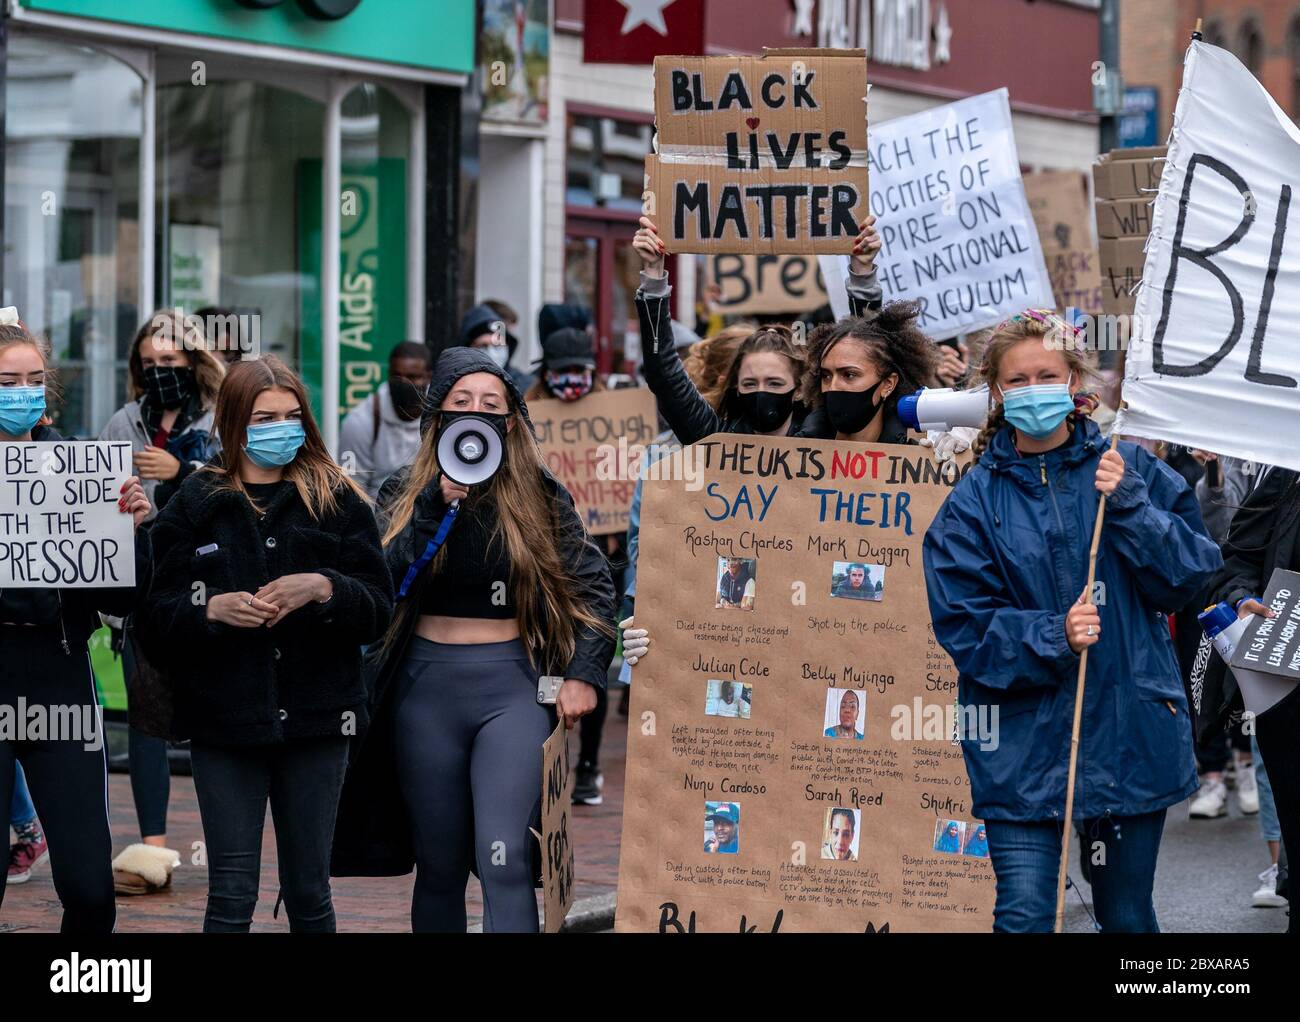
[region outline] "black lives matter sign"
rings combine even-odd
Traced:
[[[862,50],[767,50],[760,57],[656,57],[655,65],[657,153],[647,158],[646,210],[672,252],[721,253],[849,253],[868,208],[866,61]]]
[[[131,474],[131,445],[127,442],[59,442],[0,443],[0,589],[129,587],[135,584],[133,518],[119,510],[118,502],[124,482]]]

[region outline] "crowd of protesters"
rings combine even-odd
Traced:
[[[626,535],[592,538],[541,453],[528,412],[531,401],[576,401],[617,384],[598,373],[589,309],[547,305],[538,320],[539,364],[518,365],[519,317],[502,302],[473,306],[447,351],[408,341],[391,348],[386,382],[342,420],[337,458],[326,447],[302,380],[275,356],[216,357],[231,347],[167,312],[149,318],[128,351],[128,400],[99,436],[131,442],[135,464],[118,506],[136,525],[136,589],[0,590],[3,699],[95,700],[86,642],[103,621],[112,628],[130,699],[129,770],[141,842],[112,857],[104,753],[70,741],[0,741],[0,794],[12,791],[9,884],[22,883],[48,859],[67,931],[108,932],[115,924],[114,896],[161,891],[180,858],[168,846],[169,746],[187,745],[208,855],[207,931],[248,931],[259,896],[263,821],[270,805],[278,852],[280,889],[292,931],[334,931],[330,876],[416,876],[410,923],[416,931],[464,931],[469,874],[482,882],[486,930],[535,932],[540,756],[532,755],[560,720],[581,732],[574,802],[599,805],[608,672],[627,685],[652,638],[634,619],[642,489],[637,485]],[[996,930],[1051,929],[1069,736],[1079,654],[1092,649],[1092,711],[1084,716],[1078,831],[1107,846],[1107,868],[1090,873],[1099,928],[1106,931],[1157,931],[1153,884],[1166,814],[1188,799],[1190,817],[1213,822],[1230,810],[1259,816],[1268,862],[1251,903],[1266,908],[1287,904],[1286,846],[1300,842],[1295,760],[1266,765],[1259,745],[1300,747],[1294,697],[1256,733],[1223,669],[1194,697],[1190,681],[1203,652],[1196,612],[1220,598],[1254,614],[1273,567],[1298,567],[1300,474],[1107,436],[1113,387],[1084,348],[1044,343],[1076,329],[1053,310],[1027,309],[977,337],[927,338],[913,303],[883,303],[873,264],[881,243],[872,218],[863,224],[848,268],[849,317],[814,327],[732,322],[703,338],[670,315],[672,289],[655,223],[643,217],[632,243],[643,265],[636,297],[645,383],[658,399],[661,453],[718,432],[875,443],[927,443],[944,459],[973,448],[975,466],[956,487],[924,539],[925,573],[935,634],[958,668],[961,702],[998,705],[1003,728],[998,747],[962,746],[997,885]],[[56,439],[57,369],[41,340],[15,324],[0,327],[0,443]],[[924,387],[988,386],[993,408],[984,429],[916,436],[902,424],[898,402]],[[479,487],[455,483],[439,466],[439,437],[466,414],[488,421],[504,453],[501,470]],[[1096,494],[1107,497],[1107,531],[1098,570],[1109,597],[1103,608],[1082,599]],[[562,678],[553,705],[536,700],[538,675]],[[844,585],[870,586],[865,570]]]

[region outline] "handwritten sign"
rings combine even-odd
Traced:
[[[935,338],[945,338],[995,325],[1008,315],[1030,306],[1052,306],[1054,297],[1035,225],[1029,210],[1022,181],[1006,88],[872,126],[870,148],[871,210],[877,217],[883,245],[875,266],[885,301],[916,300],[922,305],[920,328]],[[847,259],[823,259],[823,273],[837,316],[847,315],[847,298],[841,298]]]
[[[653,654],[634,667],[617,918],[618,930],[668,932],[990,930],[994,880],[959,746],[955,746],[957,671],[931,633],[921,553],[924,532],[963,469],[942,466],[923,448],[716,435],[671,455],[657,480],[645,482],[637,613],[654,638]]]
[[[1083,177],[1080,173],[1069,171],[1045,171],[1023,175],[1023,180],[1028,204],[1036,225],[1055,300],[1054,307],[1063,312],[1072,308],[1082,312],[1095,314],[1101,311],[1101,287],[1097,250],[1092,240],[1090,220]]]
[[[861,217],[866,216],[868,187],[865,53],[858,50],[774,49],[757,56],[684,57],[662,56],[655,59],[656,153],[646,158],[647,197],[654,196],[650,215],[671,252],[733,252],[768,253],[851,252]]]
[[[0,444],[0,570],[0,589],[133,587],[135,583],[133,519],[118,509],[121,486],[132,473],[130,442],[55,441]]]
[[[716,304],[717,310],[727,315],[772,315],[809,313],[828,303],[828,298],[816,257],[804,255],[772,255],[716,254],[710,260],[711,279],[720,287],[721,295]]]
[[[548,933],[559,932],[575,899],[575,856],[569,828],[569,815],[574,779],[572,772],[565,726],[562,719],[543,746],[542,803],[542,832],[533,831],[541,846],[544,908],[544,930]]]
[[[656,405],[653,396],[647,388],[629,388],[592,394],[573,402],[546,400],[530,402],[529,411],[548,468],[570,493],[589,532],[594,535],[617,533],[628,529],[629,512],[636,485],[635,473],[644,445],[649,444],[658,433]]]

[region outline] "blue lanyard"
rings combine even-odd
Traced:
[[[459,510],[459,501],[454,501],[441,522],[433,538],[429,541],[420,557],[410,565],[398,590],[397,595],[398,600],[404,599],[419,573],[429,564],[443,544],[453,524]]]

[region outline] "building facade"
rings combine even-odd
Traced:
[[[1300,116],[1300,2],[1293,0],[1125,0],[1121,7],[1121,66],[1126,86],[1155,86],[1159,100],[1160,135],[1162,142],[1172,127],[1173,112],[1182,78],[1184,56],[1198,18],[1202,21],[1205,42],[1230,50],[1258,78],[1279,105],[1293,120]]]
[[[69,434],[94,435],[125,398],[127,350],[138,328],[156,308],[224,307],[237,315],[244,348],[279,355],[303,374],[331,441],[342,413],[367,398],[383,378],[389,348],[405,339],[440,341],[459,303],[456,265],[462,95],[474,65],[476,16],[474,0],[280,0],[7,0],[3,29],[4,140],[3,305],[16,305],[28,327],[49,337],[62,375],[64,399],[57,423]]]
[[[706,6],[705,46],[711,54],[755,53],[766,47],[855,46],[869,51],[870,120],[878,122],[1004,86],[1009,87],[1020,158],[1026,169],[1088,169],[1097,153],[1097,126],[1092,111],[1091,72],[1098,53],[1097,1],[943,0],[711,0]],[[548,122],[541,138],[507,142],[513,158],[493,171],[484,146],[482,205],[510,209],[501,222],[526,226],[530,237],[540,237],[543,260],[537,266],[506,266],[480,252],[477,293],[527,305],[530,323],[540,302],[579,302],[593,308],[603,367],[631,368],[641,357],[633,298],[639,265],[630,245],[641,206],[643,157],[651,150],[654,111],[652,67],[583,63],[583,0],[554,0],[554,30],[548,86]],[[681,256],[673,274],[677,311],[691,310],[697,285],[693,258]],[[1020,60],[1017,53],[1050,54],[1058,75],[1042,75],[1043,59]],[[480,247],[485,248],[486,219],[480,221]],[[494,189],[489,180],[495,173],[501,183]]]

